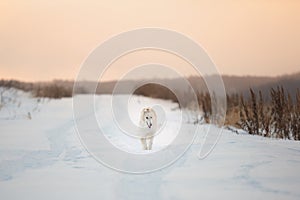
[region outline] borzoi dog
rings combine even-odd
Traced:
[[[143,129],[145,132],[145,133],[141,139],[141,142],[144,150],[151,150],[152,148],[153,140],[157,127],[157,117],[155,111],[151,108],[144,108],[141,113],[140,120],[140,125]]]

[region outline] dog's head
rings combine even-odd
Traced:
[[[142,111],[141,115],[141,119],[149,129],[153,127],[152,126],[154,125],[156,119],[156,115],[153,109],[151,108],[144,108]]]

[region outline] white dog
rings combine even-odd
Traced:
[[[152,148],[153,140],[155,133],[157,129],[157,117],[155,111],[151,108],[144,108],[141,113],[140,120],[140,125],[146,132],[142,138],[141,137],[141,142],[144,150],[151,150]]]

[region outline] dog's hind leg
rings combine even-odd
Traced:
[[[147,150],[148,148],[147,147],[146,138],[141,138],[141,142],[143,147],[143,150]]]

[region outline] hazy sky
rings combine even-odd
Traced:
[[[40,0],[30,0],[22,1],[9,0],[0,2],[0,78],[12,78],[29,81],[60,79],[74,79],[83,61],[96,46],[113,35],[129,30],[144,27],[158,27],[170,29],[186,34],[204,47],[217,66],[220,72],[224,74],[245,75],[268,75],[273,76],[300,71],[300,1],[294,0],[262,0],[210,1],[184,0],[180,1],[172,0],[153,0],[149,1],[139,0],[102,1],[98,0],[91,1],[61,0],[44,1]],[[114,65],[105,79],[114,79],[125,69],[116,66],[128,66],[132,64],[141,64],[146,61],[165,62],[178,68],[183,67],[177,59],[163,53],[151,52],[136,53]],[[186,74],[193,73],[189,70]]]

